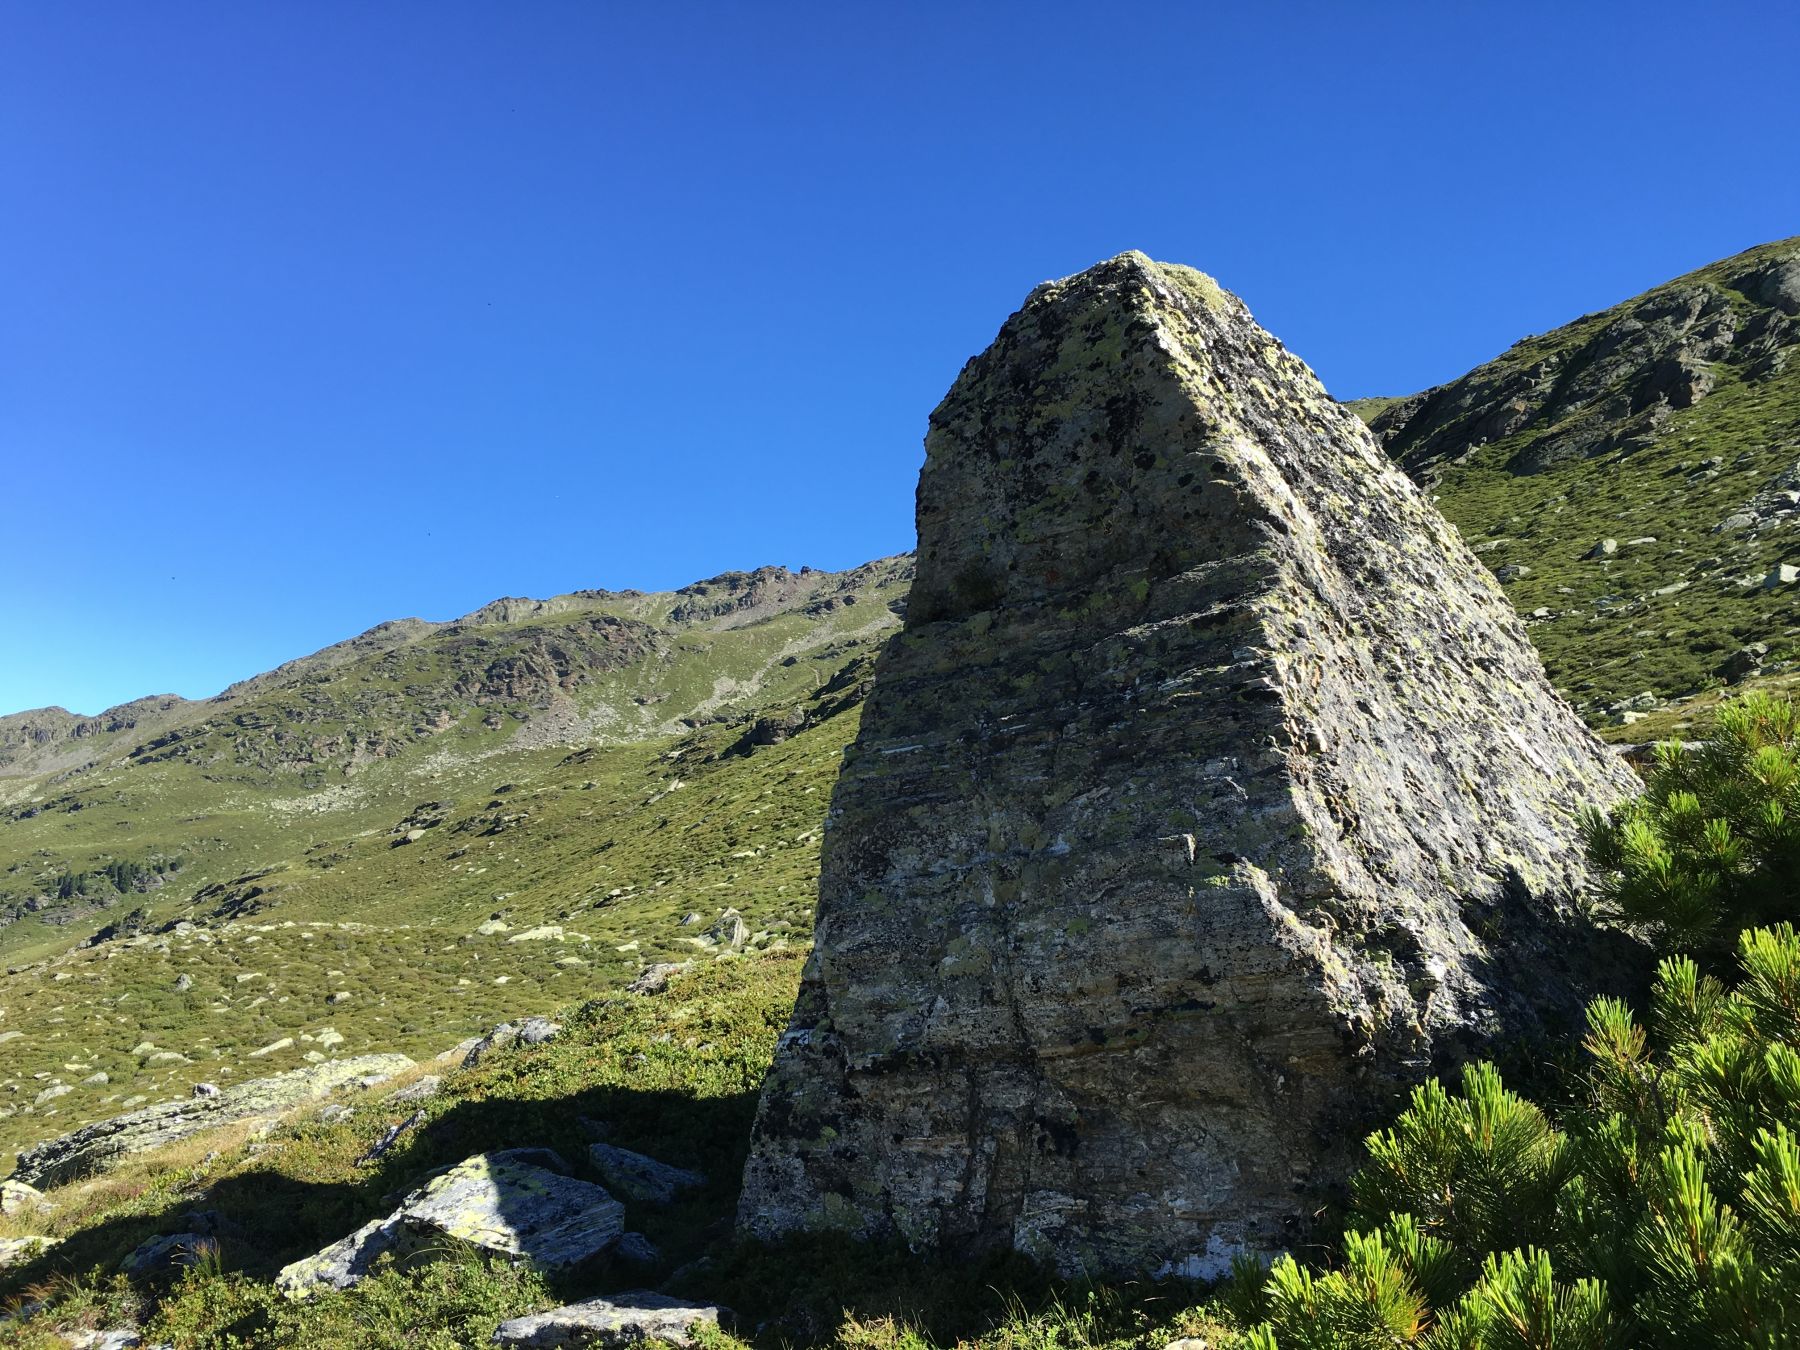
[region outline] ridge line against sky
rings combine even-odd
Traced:
[[[1787,57],[1800,48],[1800,12],[1773,4],[1225,5],[785,7],[373,3],[342,12],[206,3],[50,7],[0,0],[0,162],[25,209],[0,215],[0,244],[19,264],[0,325],[0,460],[12,489],[10,571],[0,586],[0,713],[55,703],[88,712],[164,689],[197,698],[394,617],[463,614],[492,598],[596,588],[658,590],[771,562],[839,569],[906,549],[926,414],[1032,286],[1130,248],[1211,273],[1343,397],[1408,393],[1459,375],[1514,343],[1800,227]]]

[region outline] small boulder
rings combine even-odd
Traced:
[[[1619,546],[1617,539],[1605,538],[1595,543],[1584,557],[1589,560],[1599,560],[1613,557],[1617,554]]]
[[[627,992],[646,996],[662,993],[667,987],[671,976],[689,969],[692,962],[658,963],[646,968],[627,985]]]
[[[1774,589],[1800,581],[1800,566],[1783,563],[1771,569],[1765,578],[1765,588]]]
[[[706,1179],[702,1173],[672,1166],[645,1155],[605,1143],[595,1143],[588,1149],[591,1163],[609,1187],[631,1200],[655,1204],[669,1204],[681,1192],[703,1184]]]
[[[27,1183],[14,1179],[0,1181],[0,1214],[9,1217],[32,1213],[49,1213],[53,1207],[42,1192]]]
[[[1495,570],[1496,579],[1503,583],[1508,583],[1531,575],[1533,570],[1529,565],[1516,563],[1508,563]]]
[[[441,1089],[442,1080],[439,1075],[427,1074],[395,1092],[390,1100],[395,1102],[414,1103],[424,1101],[438,1094]]]
[[[1760,672],[1769,654],[1769,649],[1766,643],[1756,642],[1747,645],[1731,655],[1718,667],[1718,674],[1729,684],[1738,684]]]
[[[609,1249],[623,1233],[623,1207],[602,1188],[498,1153],[472,1157],[432,1178],[407,1195],[394,1213],[368,1224],[314,1256],[289,1265],[278,1274],[275,1285],[290,1297],[305,1297],[322,1288],[347,1289],[361,1281],[379,1254],[392,1251],[397,1258],[440,1244],[446,1236],[466,1242],[495,1257],[550,1270],[572,1267]]]
[[[706,936],[719,945],[731,950],[741,949],[749,940],[750,929],[736,908],[727,908],[708,930]]]
[[[190,1232],[154,1237],[141,1244],[122,1260],[119,1267],[120,1272],[130,1277],[141,1278],[167,1274],[177,1268],[198,1264],[214,1252],[217,1244],[208,1235]]]
[[[657,1341],[684,1347],[694,1345],[696,1329],[730,1320],[730,1311],[719,1306],[689,1303],[656,1292],[638,1290],[587,1300],[501,1323],[493,1337],[494,1345],[518,1347],[626,1347]]]

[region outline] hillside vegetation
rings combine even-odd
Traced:
[[[1490,566],[1527,622],[1553,678],[1590,721],[1614,724],[1705,691],[1748,669],[1789,670],[1800,656],[1800,313],[1800,241],[1787,239],[1710,265],[1619,305],[1522,342],[1456,381],[1408,398],[1361,401],[1355,408]],[[1727,662],[1760,643],[1736,673]]]
[[[280,1071],[314,1058],[373,1049],[431,1053],[505,1018],[545,1011],[624,980],[652,962],[695,954],[725,909],[740,911],[753,947],[807,940],[822,813],[878,642],[897,621],[907,567],[891,562],[840,575],[768,572],[725,578],[670,595],[492,606],[465,621],[341,645],[203,703],[172,708],[150,739],[80,737],[92,757],[76,767],[0,780],[0,953],[0,1153],[203,1082]],[[64,763],[72,742],[38,742],[31,756]],[[630,631],[631,660],[614,652],[621,624]],[[119,891],[118,864],[141,865]]]

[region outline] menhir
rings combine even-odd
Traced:
[[[933,413],[918,496],[919,564],[904,630],[885,653],[831,804],[813,956],[761,1102],[739,1217],[753,1235],[825,1226],[947,1250],[1009,1245],[1070,1270],[1221,1272],[1234,1251],[1283,1248],[1348,1170],[1370,1114],[1442,1061],[1545,1030],[1577,1009],[1582,949],[1566,901],[1581,881],[1580,811],[1617,801],[1635,781],[1558,698],[1504,596],[1448,525],[1298,361],[1206,276],[1130,253],[1035,291]]]

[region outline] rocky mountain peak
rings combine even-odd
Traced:
[[[1238,1251],[1287,1247],[1348,1167],[1360,1122],[1435,1063],[1537,1030],[1573,1005],[1585,949],[1560,901],[1581,880],[1577,814],[1625,795],[1634,780],[1558,699],[1500,590],[1452,529],[1299,362],[1204,274],[1126,254],[1034,291],[932,415],[918,494],[918,568],[903,632],[886,650],[836,788],[822,863],[815,951],[764,1095],[739,1216],[754,1234],[827,1226],[939,1248],[1014,1247],[1073,1270],[1171,1269],[1210,1278]]]

